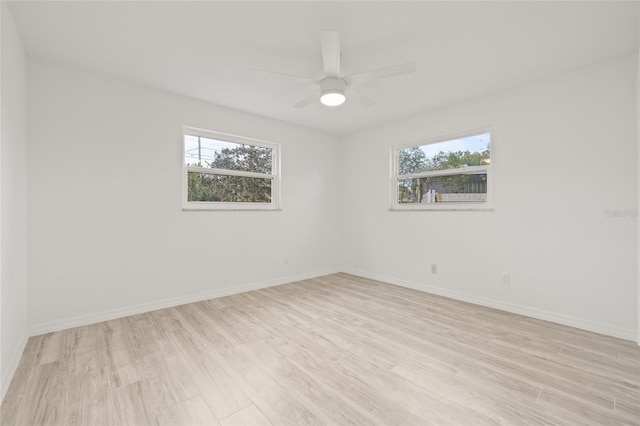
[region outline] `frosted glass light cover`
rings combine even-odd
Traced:
[[[345,95],[343,93],[335,92],[329,92],[327,93],[323,93],[320,99],[321,103],[327,106],[338,106],[344,103],[346,99]]]

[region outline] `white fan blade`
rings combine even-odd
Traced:
[[[340,37],[338,32],[332,31],[321,31],[321,47],[323,59],[325,77],[340,77]]]
[[[294,79],[307,83],[317,83],[317,81],[309,77],[283,73],[274,71],[260,70],[253,70],[254,72],[274,75],[290,79]]]
[[[409,62],[406,63],[364,72],[345,77],[348,85],[356,85],[366,83],[374,80],[391,77],[416,71],[416,62]]]
[[[374,100],[358,91],[350,87],[348,90],[349,95],[348,98],[352,98],[357,102],[364,106],[369,107],[367,106],[371,106],[376,103],[375,102]]]
[[[293,107],[299,108],[303,108],[308,105],[315,100],[319,99],[320,93],[321,92],[317,89],[308,94],[302,99],[297,103]]]

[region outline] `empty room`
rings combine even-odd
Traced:
[[[640,425],[640,291],[638,270],[639,118],[638,110],[640,2],[632,1],[255,1],[0,1],[0,77],[0,425]]]

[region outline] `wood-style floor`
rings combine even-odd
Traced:
[[[149,424],[264,425],[342,424],[427,425],[517,425],[640,424],[640,348],[634,343],[343,274],[338,274],[247,293],[190,304],[30,338],[17,372],[1,408],[1,425],[145,425]]]

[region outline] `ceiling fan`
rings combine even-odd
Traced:
[[[352,88],[355,86],[380,79],[410,73],[416,71],[416,62],[410,62],[349,75],[343,77],[340,72],[340,34],[335,31],[321,31],[320,38],[324,72],[324,76],[319,80],[308,77],[293,75],[270,71],[258,70],[261,72],[279,75],[317,85],[315,89],[293,106],[297,108],[303,108],[319,98],[323,105],[334,107],[343,104],[346,100],[347,95],[363,105],[368,106],[375,104],[373,100]]]

